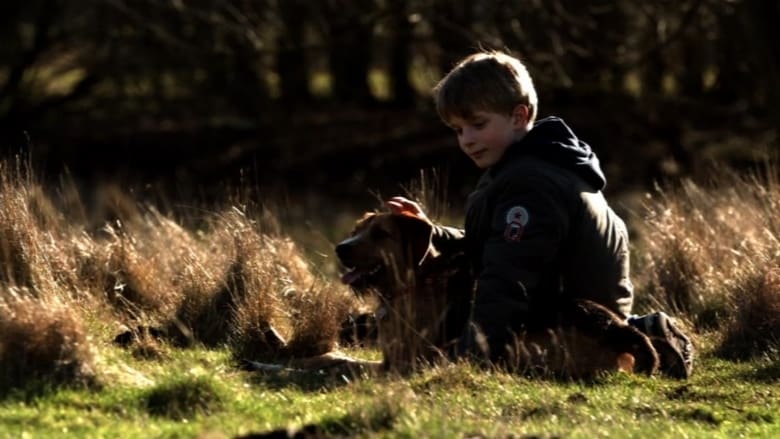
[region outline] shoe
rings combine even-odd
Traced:
[[[688,379],[692,372],[695,349],[689,337],[685,335],[667,314],[663,312],[656,312],[645,316],[629,318],[628,323],[646,334],[650,339],[659,356],[660,362],[660,371],[669,376],[680,379]]]

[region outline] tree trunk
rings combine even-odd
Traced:
[[[455,63],[467,55],[477,50],[476,43],[472,37],[471,27],[473,19],[473,7],[474,3],[470,0],[434,0],[432,23],[434,38],[440,50],[440,55],[438,64],[441,74],[445,74],[454,67]]]
[[[410,108],[414,101],[415,93],[409,79],[412,58],[411,49],[413,25],[408,18],[407,0],[396,0],[393,4],[390,20],[391,37],[389,66],[388,71],[394,105],[401,108]]]
[[[371,48],[374,19],[370,16],[374,8],[374,3],[366,0],[329,0],[323,4],[329,40],[328,51],[329,70],[331,75],[332,95],[337,102],[349,104],[368,105],[374,103],[374,99],[370,89],[368,80],[371,61]]]
[[[307,19],[306,2],[301,0],[283,0],[278,3],[284,31],[277,38],[277,48],[276,67],[280,80],[281,95],[284,102],[291,104],[307,103],[311,101],[311,94],[309,89],[308,66],[305,55],[304,40],[305,23]]]

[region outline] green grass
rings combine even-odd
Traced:
[[[0,400],[0,437],[49,437],[65,435],[91,437],[193,437],[206,434],[222,437],[315,425],[322,431],[338,435],[373,437],[460,437],[477,434],[487,437],[535,435],[543,437],[775,437],[780,434],[780,368],[768,359],[737,363],[706,355],[698,362],[696,373],[688,382],[617,374],[592,382],[562,382],[530,379],[496,371],[478,370],[466,364],[429,370],[407,377],[333,377],[325,375],[272,375],[236,370],[227,350],[171,349],[165,361],[137,360],[119,348],[105,347],[101,367],[109,372],[99,376],[102,386],[95,389],[54,389],[41,393],[27,393],[20,389]]]

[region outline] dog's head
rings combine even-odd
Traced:
[[[429,222],[409,214],[383,213],[369,213],[359,220],[350,235],[336,246],[336,253],[342,265],[348,270],[342,277],[343,282],[351,286],[358,292],[364,292],[372,289],[382,295],[390,295],[396,290],[412,281],[423,261],[435,252],[431,242],[433,227]]]

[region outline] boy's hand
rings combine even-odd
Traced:
[[[400,196],[396,196],[385,202],[387,208],[393,213],[411,215],[430,223],[431,222],[419,204],[416,202]]]

